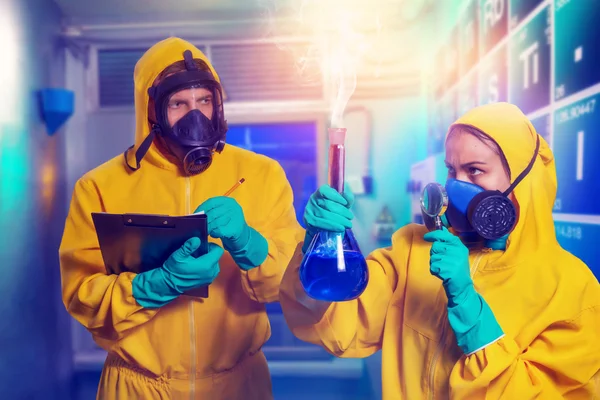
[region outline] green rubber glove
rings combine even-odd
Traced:
[[[448,299],[448,317],[450,325],[455,333],[458,345],[466,355],[470,355],[502,337],[504,334],[493,313],[489,306],[482,296],[476,292],[470,275],[469,252],[466,246],[461,242],[459,238],[451,233],[445,228],[430,232],[424,235],[425,240],[432,243],[430,255],[430,270],[431,274],[441,279]]]
[[[208,253],[197,258],[191,256],[200,246],[200,239],[195,237],[186,241],[183,246],[173,252],[164,263],[162,267],[141,273],[135,276],[132,282],[133,288],[133,296],[139,304],[146,308],[158,308],[168,303],[180,295],[189,290],[212,283],[220,271],[218,262],[223,254],[223,248],[210,242]]]
[[[224,247],[230,254],[238,266],[244,270],[249,270],[262,264],[268,256],[268,242],[260,233],[247,224],[241,207],[235,199],[228,197],[219,196],[208,199],[198,207],[195,212],[203,211],[207,215],[208,231],[210,236],[221,239]]]
[[[305,254],[313,238],[318,231],[339,232],[343,232],[347,229],[351,229],[354,216],[350,209],[354,202],[354,196],[346,187],[342,195],[329,185],[322,185],[317,191],[312,194],[305,209],[303,218],[306,228],[305,238],[302,250]]]

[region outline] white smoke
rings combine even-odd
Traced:
[[[287,51],[293,55],[298,73],[305,84],[312,84],[319,79],[332,86],[326,88],[331,109],[331,127],[344,127],[343,116],[347,105],[356,89],[362,60],[367,56],[371,61],[379,59],[384,53],[379,45],[385,15],[391,18],[397,14],[392,11],[402,0],[300,0],[296,1],[276,0],[257,0],[264,11],[264,20],[266,28],[265,39],[274,39],[280,49]],[[285,39],[298,38],[302,42],[306,41],[308,45],[293,44]]]

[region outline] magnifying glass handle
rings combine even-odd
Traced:
[[[443,224],[441,218],[439,216],[435,218],[435,229],[438,230],[442,230],[443,228]]]

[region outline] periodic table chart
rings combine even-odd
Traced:
[[[557,237],[563,247],[584,261],[600,280],[600,259],[597,245],[600,237],[600,0],[469,0],[464,2],[464,6],[455,25],[436,54],[431,86],[428,95],[428,103],[430,119],[427,146],[429,157],[438,157],[444,150],[444,138],[447,128],[458,116],[477,105],[501,101],[507,101],[516,105],[526,113],[538,132],[551,144],[555,155],[559,189],[553,211]]]

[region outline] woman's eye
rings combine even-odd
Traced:
[[[479,169],[475,168],[473,168],[473,167],[469,169],[469,173],[472,175],[478,175],[483,173],[484,172]]]

